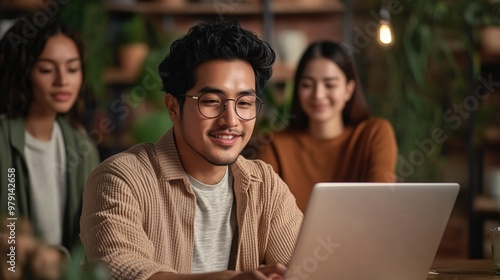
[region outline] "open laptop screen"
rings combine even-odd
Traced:
[[[347,280],[351,279],[410,280],[425,279],[432,264],[459,191],[459,185],[455,183],[318,183],[314,188],[307,209],[291,263],[288,268],[285,279],[291,280],[306,279],[338,279]]]

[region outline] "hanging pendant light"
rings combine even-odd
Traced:
[[[377,36],[379,44],[383,45],[383,46],[392,44],[393,40],[393,34],[390,22],[390,14],[385,5],[382,5],[380,11],[380,17],[378,31],[378,36]]]

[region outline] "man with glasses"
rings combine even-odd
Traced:
[[[241,28],[237,22],[215,21],[194,26],[187,35],[174,42],[168,55],[159,67],[166,96],[165,103],[174,126],[156,144],[140,144],[103,162],[91,175],[85,188],[81,224],[81,237],[88,259],[92,262],[105,264],[114,279],[282,279],[286,265],[290,260],[303,217],[286,185],[273,171],[271,167],[260,161],[253,161],[243,158],[240,153],[249,140],[255,125],[255,120],[262,107],[262,97],[264,85],[271,75],[275,54],[268,44],[249,31]]]

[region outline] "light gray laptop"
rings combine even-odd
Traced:
[[[454,183],[319,183],[314,187],[291,262],[288,267],[285,279],[290,280],[318,279],[359,280],[367,279],[374,280],[426,280],[459,191],[459,185]]]

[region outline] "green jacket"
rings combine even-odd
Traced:
[[[25,143],[25,124],[23,118],[9,119],[0,116],[0,218],[4,221],[9,217],[14,217],[30,218],[30,184],[24,151]],[[81,212],[82,192],[88,176],[100,161],[96,146],[84,133],[72,127],[64,117],[59,116],[57,120],[61,128],[65,143],[66,157],[67,190],[63,232],[63,246],[70,249],[79,243],[79,221]],[[8,212],[8,200],[9,195],[15,199],[11,201],[14,208],[12,212]],[[15,180],[15,184],[9,184],[9,179]]]

